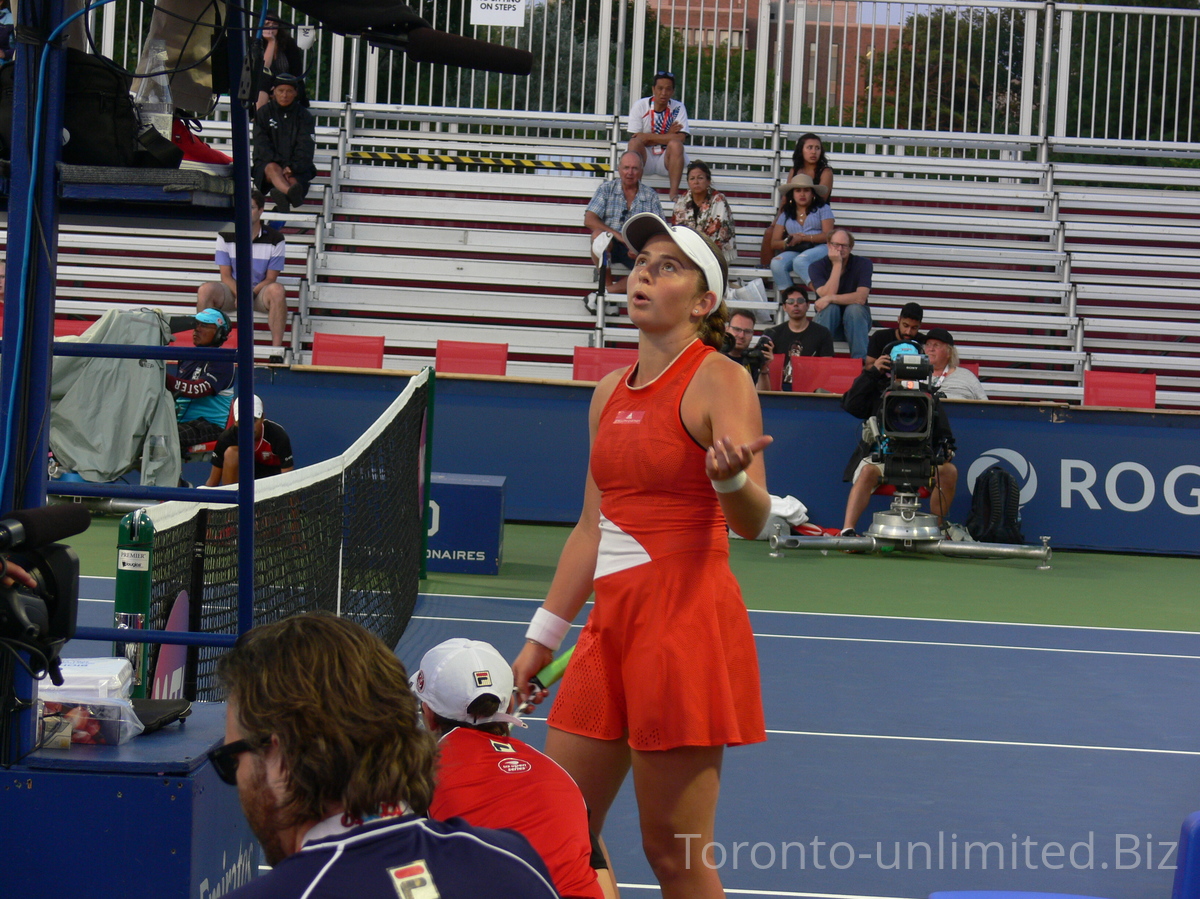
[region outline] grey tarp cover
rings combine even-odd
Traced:
[[[56,356],[54,360],[51,387],[51,416],[50,447],[60,465],[91,482],[107,482],[141,466],[143,485],[177,486],[181,472],[181,455],[173,395],[165,389],[165,365],[164,360],[100,358]],[[81,336],[61,338],[60,342],[99,343],[162,347],[172,339],[167,319],[155,309],[131,311],[109,310]]]

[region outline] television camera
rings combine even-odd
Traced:
[[[940,394],[930,380],[934,367],[914,344],[902,344],[891,347],[890,377],[874,413],[863,422],[863,440],[875,448],[869,460],[883,465],[880,483],[895,488],[890,509],[875,513],[872,523],[863,536],[785,536],[780,533],[770,536],[772,554],[781,555],[781,548],[835,549],[863,552],[902,550],[922,553],[973,558],[1035,558],[1041,561],[1040,569],[1050,569],[1051,552],[1048,537],[1042,537],[1042,546],[1029,546],[953,541],[942,535],[937,516],[919,509],[919,490],[929,485],[939,466],[953,458],[956,446],[940,403]]]
[[[5,576],[0,584],[0,643],[7,651],[4,668],[17,652],[29,656],[28,672],[36,678],[49,674],[54,684],[61,684],[60,653],[63,646],[75,634],[79,589],[79,560],[74,550],[55,541],[83,532],[91,522],[87,509],[75,504],[13,512],[0,522],[0,556],[4,561]],[[10,569],[9,561],[29,574],[30,584]],[[7,681],[0,686],[7,688],[12,684]]]

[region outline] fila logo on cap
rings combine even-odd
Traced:
[[[476,687],[488,687],[494,685],[489,671],[485,670],[475,671],[473,675],[474,677]]]

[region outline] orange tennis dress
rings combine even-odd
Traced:
[[[602,739],[628,738],[629,745],[636,750],[660,750],[683,746],[738,745],[766,740],[757,659],[748,613],[729,565],[726,523],[704,465],[706,451],[688,434],[679,415],[682,396],[702,362],[714,350],[696,339],[654,382],[633,389],[626,373],[602,411],[591,455],[591,473],[601,492],[601,534],[594,582],[595,602],[549,716],[549,724],[564,731]]]

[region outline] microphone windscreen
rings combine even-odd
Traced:
[[[83,532],[91,525],[91,515],[84,506],[72,503],[11,512],[8,518],[20,523],[25,528],[24,547],[36,547],[56,542]]]
[[[406,52],[409,58],[415,61],[517,75],[528,75],[532,69],[533,57],[531,52],[498,44],[489,43],[424,27],[411,29],[407,34],[408,40]]]

